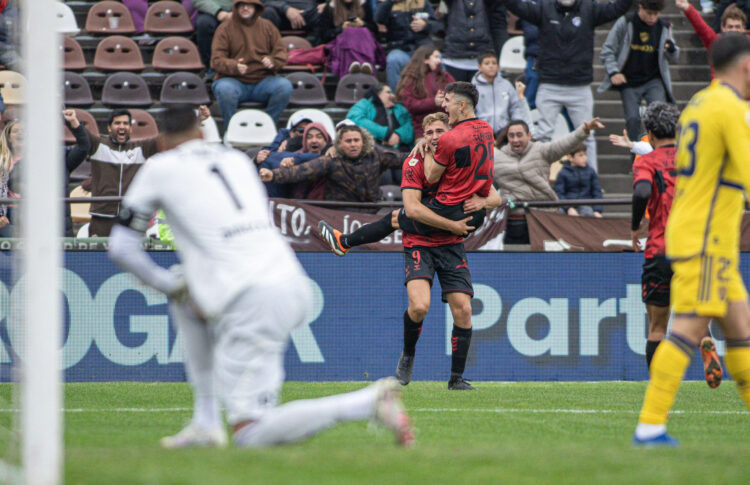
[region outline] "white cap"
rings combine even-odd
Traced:
[[[357,124],[356,123],[349,119],[345,119],[337,123],[335,127],[337,131],[342,127],[345,126],[354,126]]]
[[[310,122],[314,121],[312,120],[307,116],[306,117],[304,113],[296,112],[290,116],[290,119],[291,127],[294,127],[300,123],[304,121],[308,121]]]

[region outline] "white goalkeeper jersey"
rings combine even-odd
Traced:
[[[242,291],[271,284],[295,281],[305,274],[294,253],[273,224],[269,214],[266,192],[250,159],[238,151],[216,144],[210,144],[194,139],[174,149],[151,157],[134,178],[124,199],[124,206],[132,212],[149,216],[159,209],[163,209],[173,232],[189,290],[195,302],[206,316],[218,316]]]

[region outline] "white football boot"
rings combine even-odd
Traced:
[[[401,399],[401,387],[396,379],[392,377],[388,377],[379,380],[372,384],[376,391],[376,395],[374,419],[376,423],[392,431],[398,444],[402,446],[409,447],[415,445],[415,440],[414,431],[410,424],[409,418]]]
[[[175,449],[195,447],[227,447],[227,441],[226,430],[222,427],[210,429],[199,427],[191,423],[175,435],[165,437],[160,440],[161,447],[168,449]]]

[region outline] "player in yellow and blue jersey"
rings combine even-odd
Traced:
[[[678,174],[673,205],[666,227],[666,256],[672,262],[671,301],[675,318],[669,336],[658,347],[651,363],[650,378],[633,443],[638,446],[676,446],[679,442],[666,432],[667,415],[695,348],[704,335],[711,318],[715,318],[723,329],[727,344],[726,363],[746,404],[750,409],[750,304],[738,267],[741,219],[750,183],[750,109],[745,100],[750,97],[750,40],[741,34],[724,34],[712,46],[711,57],[717,76],[709,87],[696,94],[680,116],[675,167]]]

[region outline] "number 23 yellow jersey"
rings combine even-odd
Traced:
[[[740,227],[746,194],[750,184],[750,109],[744,99],[730,86],[718,80],[714,80],[711,85],[695,94],[679,118],[675,164],[677,175],[674,201],[665,232],[667,257],[671,259],[684,259],[703,254],[735,254],[739,251]]]

